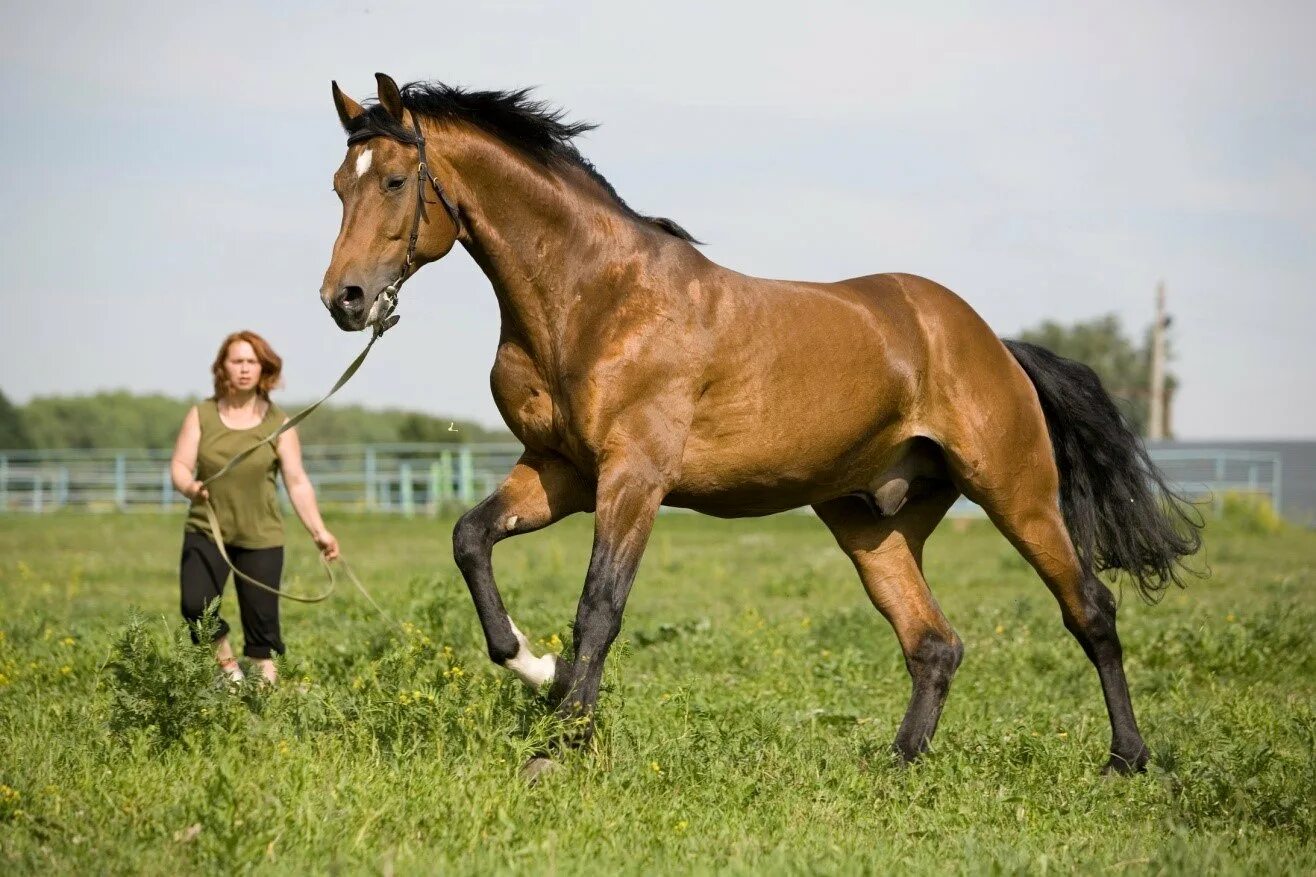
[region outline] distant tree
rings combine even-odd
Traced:
[[[1145,333],[1140,343],[1136,343],[1125,333],[1118,317],[1113,314],[1067,325],[1046,321],[1019,334],[1019,339],[1043,346],[1063,356],[1080,361],[1092,367],[1132,427],[1141,435],[1146,435],[1149,421],[1150,395],[1150,329]],[[1178,380],[1167,372],[1167,398],[1171,398]]]
[[[136,395],[122,391],[70,397],[45,397],[34,399],[15,413],[31,446],[46,448],[169,448],[173,443],[186,411],[196,401],[156,395]],[[304,445],[416,442],[468,443],[514,440],[507,431],[486,429],[477,424],[402,410],[370,410],[358,405],[340,406],[325,405],[297,427]],[[297,403],[276,400],[290,416],[303,406]],[[0,404],[0,437],[4,436],[4,413]]]
[[[126,391],[112,391],[83,396],[34,398],[23,409],[24,422],[34,445],[43,448],[159,448],[172,446],[184,415],[193,402],[159,395],[136,395]]]
[[[21,414],[9,401],[2,391],[0,391],[0,449],[24,449],[32,447],[32,443],[24,424]]]

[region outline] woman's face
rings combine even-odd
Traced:
[[[224,367],[229,385],[233,392],[250,392],[257,388],[262,372],[262,368],[251,344],[245,341],[235,341],[229,346],[224,363]]]

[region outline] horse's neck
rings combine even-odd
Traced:
[[[451,162],[460,180],[467,223],[464,245],[489,279],[499,300],[504,335],[527,345],[541,363],[559,358],[555,346],[568,312],[582,306],[581,296],[587,294],[601,307],[615,290],[606,278],[625,273],[613,270],[620,252],[629,263],[645,258],[654,239],[581,172],[568,168],[546,171],[501,144],[495,149],[487,142],[454,157]],[[607,246],[598,246],[606,235]]]

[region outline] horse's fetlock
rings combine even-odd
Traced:
[[[517,656],[521,646],[513,634],[505,638],[496,636],[490,636],[488,644],[488,653],[491,661],[500,666],[505,666],[507,662]]]

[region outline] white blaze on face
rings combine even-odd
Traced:
[[[359,155],[355,164],[356,175],[359,178],[365,174],[371,165],[372,159],[372,153],[370,149],[364,149]]]
[[[550,653],[540,657],[534,654],[526,637],[508,615],[508,621],[519,644],[517,655],[506,662],[505,666],[521,678],[524,683],[534,688],[553,681],[556,674],[556,657]]]

